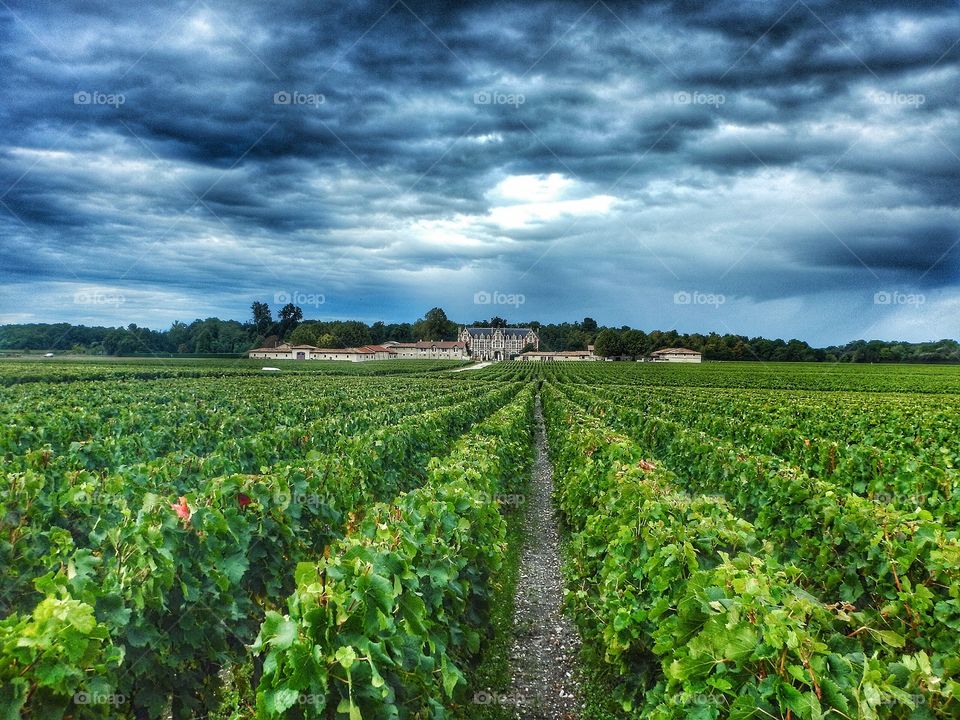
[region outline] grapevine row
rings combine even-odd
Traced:
[[[33,583],[40,597],[32,611],[24,607],[30,593],[7,599],[19,610],[3,621],[4,633],[21,636],[36,625],[38,631],[63,634],[43,619],[50,610],[84,618],[80,635],[88,650],[78,657],[70,653],[56,657],[54,677],[44,671],[42,647],[2,646],[0,681],[13,692],[10,707],[33,718],[51,716],[71,707],[76,717],[95,716],[100,706],[71,706],[72,693],[110,690],[131,700],[127,709],[140,718],[160,718],[172,700],[176,720],[210,705],[219,667],[243,661],[264,613],[292,589],[292,569],[300,560],[317,555],[341,534],[349,513],[369,501],[385,498],[422,482],[427,458],[446,449],[463,430],[503,405],[517,390],[509,386],[493,387],[475,399],[412,416],[399,426],[383,428],[373,424],[347,448],[273,468],[260,475],[227,475],[209,480],[177,501],[175,494],[143,490],[121,475],[108,476],[96,491],[111,504],[75,503],[69,487],[56,494],[45,490],[43,474],[23,474],[4,494],[2,512],[30,520],[17,525],[6,552],[16,551],[9,565]],[[47,639],[58,651],[65,649],[55,635]]]
[[[803,572],[802,584],[821,597],[848,604],[867,637],[882,637],[914,651],[923,650],[935,658],[955,657],[960,649],[960,543],[956,534],[923,512],[907,513],[883,506],[760,456],[750,456],[740,449],[666,418],[619,406],[611,407],[579,391],[570,391],[579,404],[604,413],[605,423],[631,436],[652,457],[661,460],[676,473],[676,482],[690,493],[725,497],[736,511],[763,531],[763,538],[772,542],[772,554],[784,563],[795,563]]]
[[[879,633],[871,651],[846,605],[826,603],[797,586],[797,569],[774,561],[771,545],[725,501],[707,496],[690,496],[678,490],[676,476],[646,459],[643,449],[548,386],[544,394],[549,437],[557,476],[559,505],[572,531],[570,602],[584,638],[601,661],[611,665],[623,684],[617,691],[625,710],[637,718],[662,720],[694,717],[907,718],[920,706],[939,717],[952,717],[957,708],[958,684],[939,685],[938,668],[924,651],[902,655],[895,639]]]
[[[803,418],[792,427],[778,422],[775,409],[764,414],[762,408],[754,408],[752,413],[744,409],[744,403],[731,397],[709,399],[701,392],[696,394],[643,392],[636,389],[619,388],[593,391],[593,395],[608,400],[617,408],[626,407],[701,431],[735,445],[751,456],[765,455],[782,462],[784,469],[798,468],[807,474],[841,485],[843,489],[877,498],[907,511],[923,506],[945,523],[955,526],[960,513],[960,471],[953,467],[958,456],[952,439],[960,429],[951,430],[931,412],[931,418],[910,422],[893,414],[885,405],[874,406],[873,415],[854,416],[847,408],[835,409],[833,422]],[[857,434],[858,425],[875,424],[879,414],[890,424],[883,429],[869,429],[871,444],[863,433]],[[778,397],[769,393],[767,399],[768,405]],[[819,412],[824,415],[826,408],[821,402]],[[828,435],[819,437],[818,428]]]
[[[374,508],[340,540],[332,544],[319,562],[301,563],[296,572],[297,585],[284,614],[269,612],[253,648],[267,656],[256,702],[260,718],[275,718],[294,708],[298,717],[322,719],[337,713],[370,720],[404,717],[447,718],[446,708],[465,688],[464,665],[480,646],[491,579],[500,567],[505,530],[496,502],[497,493],[516,493],[528,468],[531,454],[532,390],[527,388],[511,403],[461,439],[448,457],[432,462],[425,485]]]

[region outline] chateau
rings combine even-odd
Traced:
[[[539,337],[532,328],[486,328],[473,327],[462,329],[459,336],[459,341],[465,344],[467,351],[472,359],[490,361],[512,360],[523,353],[525,347],[529,345],[536,351],[539,346]]]

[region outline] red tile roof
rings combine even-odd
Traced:
[[[283,345],[273,348],[258,348],[247,351],[251,353],[258,352],[286,353],[295,350],[309,350],[314,353],[362,354],[387,353],[396,354],[395,348],[434,349],[465,349],[465,343],[456,341],[420,341],[413,343],[392,343],[388,345],[366,345],[355,348],[319,348],[309,345],[297,345],[293,346]]]
[[[389,347],[396,348],[422,348],[426,349],[435,348],[443,349],[466,348],[466,343],[458,341],[422,341],[407,343],[394,343]]]

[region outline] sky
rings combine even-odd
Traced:
[[[450,2],[195,1],[130,3],[83,0],[0,1],[0,321],[164,326],[200,317],[248,318],[251,301],[299,304],[307,318],[413,321],[434,305],[463,322],[499,315],[510,321],[570,322],[589,315],[604,325],[798,338],[822,345],[864,338],[921,341],[960,336],[960,4],[953,2],[766,0],[711,2]]]

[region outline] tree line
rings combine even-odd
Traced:
[[[960,343],[951,339],[920,343],[872,340],[858,340],[842,345],[815,348],[798,339],[784,340],[728,334],[682,334],[675,331],[653,331],[649,333],[625,327],[618,329],[605,328],[596,335],[595,354],[608,357],[640,358],[655,350],[668,347],[683,347],[698,351],[708,360],[752,360],[772,362],[842,362],[865,363],[888,362],[944,363],[960,362]]]
[[[244,322],[216,318],[198,319],[190,323],[174,322],[167,330],[154,330],[132,324],[125,327],[94,327],[65,323],[0,325],[0,351],[42,350],[74,354],[127,355],[175,354],[184,355],[240,354],[254,347],[275,346],[284,342],[332,348],[352,347],[389,341],[456,340],[461,324],[450,320],[441,308],[434,308],[413,323],[368,323],[352,320],[327,321],[304,319],[301,308],[287,303],[275,315],[267,303],[253,302],[250,318]],[[510,323],[496,315],[488,319],[477,319],[467,325],[490,327],[531,327],[539,334],[541,351],[584,350],[591,344],[599,356],[636,360],[664,347],[686,347],[703,353],[707,360],[805,361],[818,362],[907,362],[930,363],[960,362],[960,343],[951,339],[920,343],[860,339],[843,345],[815,348],[798,339],[784,340],[728,334],[682,334],[675,330],[647,332],[627,326],[616,328],[602,326],[589,316],[578,322],[543,324],[537,321]]]

